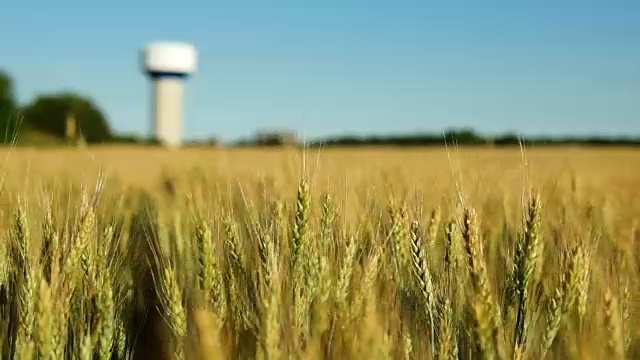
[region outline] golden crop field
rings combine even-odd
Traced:
[[[640,149],[554,148],[510,149],[468,148],[387,149],[379,148],[310,150],[278,149],[187,149],[174,151],[140,147],[91,147],[87,149],[3,149],[0,215],[1,241],[0,296],[2,358],[75,359],[286,359],[630,359],[640,357],[640,324],[637,307],[640,246],[636,243],[640,213]]]

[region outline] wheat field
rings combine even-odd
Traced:
[[[347,149],[302,150],[290,149],[188,149],[175,151],[138,147],[90,147],[86,149],[9,149],[1,151],[0,224],[2,239],[0,246],[0,342],[2,359],[546,359],[631,359],[640,357],[640,326],[635,279],[640,273],[638,220],[640,216],[640,149],[553,148]]]

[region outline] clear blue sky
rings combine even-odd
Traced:
[[[139,67],[139,51],[146,42],[157,40],[182,40],[192,42],[199,48],[199,70],[185,86],[185,137],[193,138],[213,135],[226,140],[248,136],[258,129],[290,128],[313,138],[325,135],[407,133],[418,131],[442,131],[450,127],[468,126],[487,133],[515,130],[524,134],[640,134],[640,1],[482,1],[376,1],[183,1],[111,0],[103,2],[58,0],[52,1],[7,1],[0,12],[0,66],[13,75],[21,103],[29,102],[37,93],[73,89],[89,95],[104,109],[116,131],[144,134],[149,133],[149,84]]]

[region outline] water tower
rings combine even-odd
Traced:
[[[144,70],[153,82],[152,98],[152,119],[155,138],[163,145],[167,147],[180,147],[182,140],[182,120],[183,110],[182,106],[183,94],[183,83],[196,69],[197,56],[195,47],[187,43],[165,42],[148,43],[143,51]]]

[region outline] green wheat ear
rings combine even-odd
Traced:
[[[528,324],[530,319],[531,314],[527,311],[530,307],[530,293],[537,282],[536,276],[538,272],[537,269],[543,249],[543,245],[540,234],[541,230],[541,204],[539,195],[534,195],[530,200],[527,210],[523,235],[516,240],[516,250],[515,250],[511,289],[513,298],[509,303],[515,303],[517,308],[515,329],[514,336],[514,347],[520,351],[526,345]]]
[[[297,195],[295,218],[293,226],[292,247],[291,252],[292,264],[295,264],[301,251],[301,249],[305,244],[308,228],[310,200],[310,193],[309,186],[306,180],[302,180],[298,188]]]
[[[54,306],[51,291],[48,283],[43,279],[39,283],[38,301],[37,299],[36,309],[35,336],[36,340],[35,342],[39,359],[50,359],[52,360],[56,358],[56,344],[55,342],[58,335],[54,333],[55,327],[54,312],[53,314]]]
[[[183,304],[182,293],[175,271],[172,265],[167,264],[162,271],[161,285],[163,300],[163,307],[166,314],[168,325],[173,334],[174,346],[174,356],[178,359],[184,359],[184,353],[183,342],[187,333],[187,315]]]
[[[418,221],[412,221],[410,229],[410,233],[414,272],[419,288],[425,301],[426,311],[430,322],[429,326],[431,330],[431,337],[430,341],[432,345],[431,352],[431,356],[435,356],[435,350],[433,345],[436,341],[435,332],[436,323],[434,321],[435,317],[434,317],[436,301],[434,286],[430,271],[428,267],[427,260],[420,227]]]

